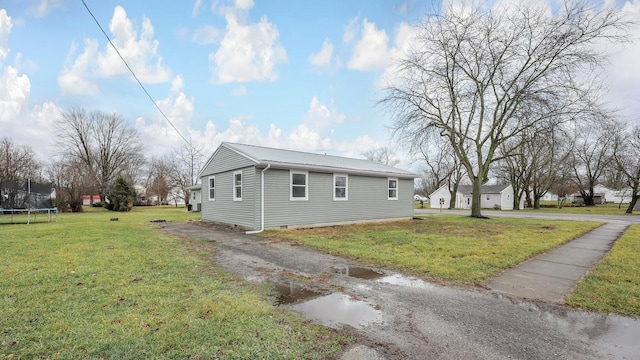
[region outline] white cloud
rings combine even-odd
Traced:
[[[197,44],[204,45],[213,44],[218,43],[221,39],[223,34],[222,30],[210,25],[206,25],[199,28],[192,34],[191,41]]]
[[[98,50],[98,42],[94,39],[86,39],[84,52],[70,65],[65,65],[64,69],[58,77],[58,83],[64,95],[73,94],[95,94],[99,93],[99,89],[93,78],[86,75]],[[67,60],[69,62],[75,51],[76,47],[75,43],[72,43]]]
[[[238,9],[247,11],[254,7],[254,1],[252,0],[235,0],[235,7]]]
[[[36,153],[44,160],[52,151],[50,140],[54,130],[54,123],[59,116],[60,110],[55,104],[48,102],[29,108],[30,102],[31,82],[26,74],[21,74],[18,66],[4,65],[0,68],[0,126],[1,132],[0,137],[10,137],[14,142],[31,146]],[[11,18],[3,8],[0,12],[0,48],[1,60],[5,60],[9,52],[7,44],[12,26]],[[17,53],[15,63],[19,62],[21,55]]]
[[[112,34],[112,41],[122,56],[127,62],[140,81],[144,83],[162,83],[171,80],[171,70],[162,64],[162,58],[158,53],[159,42],[154,37],[154,28],[149,18],[143,17],[140,35],[136,31],[132,22],[127,16],[125,9],[120,6],[116,6],[110,24],[109,29]],[[96,39],[87,39],[84,50],[74,61],[68,61],[58,81],[64,94],[97,93],[96,79],[120,76],[129,76],[130,73],[116,52],[110,44],[106,43],[103,51],[99,51]],[[72,44],[70,54],[75,54],[75,44]]]
[[[377,84],[378,88],[382,88],[393,83],[396,79],[395,75],[398,71],[396,60],[401,59],[410,49],[416,45],[418,33],[418,28],[403,22],[399,24],[395,31],[394,43],[393,47],[389,50],[389,63]]]
[[[381,69],[389,64],[388,43],[388,37],[385,30],[381,30],[377,29],[376,24],[368,21],[365,17],[362,24],[363,25],[360,39],[355,44],[352,55],[348,63],[348,68],[356,70],[360,70],[367,71]]]
[[[199,15],[201,7],[202,7],[202,0],[196,0],[193,7],[192,12],[192,16],[196,16]]]
[[[331,65],[332,58],[334,46],[330,40],[325,38],[321,50],[317,53],[309,56],[309,62],[314,66],[327,66]]]
[[[214,83],[224,83],[262,81],[275,81],[278,77],[276,65],[287,61],[287,55],[285,50],[278,42],[279,35],[278,28],[264,17],[256,24],[246,24],[245,14],[253,5],[253,1],[236,1],[236,8],[225,8],[225,18],[227,22],[226,31],[217,50],[209,55]]]
[[[350,43],[357,35],[360,30],[359,23],[359,19],[360,19],[359,15],[351,19],[348,23],[345,28],[345,31],[343,35],[343,42],[348,43]]]
[[[11,17],[9,17],[5,9],[0,9],[0,63],[6,58],[10,51],[8,44],[8,40],[12,27]]]
[[[324,104],[320,102],[318,98],[315,95],[310,102],[309,110],[304,121],[315,129],[319,130],[323,130],[333,124],[339,124],[343,123],[345,119],[345,115],[338,112],[334,109],[330,109]]]
[[[244,96],[248,95],[248,92],[246,87],[241,85],[240,86],[236,86],[232,91],[232,95],[237,96]]]
[[[60,5],[64,0],[40,0],[39,4],[31,7],[27,9],[28,14],[35,17],[42,17],[46,15],[54,8]]]
[[[183,136],[188,137],[191,130],[191,121],[194,116],[194,99],[186,96],[182,89],[185,83],[181,75],[175,77],[172,81],[171,89],[168,97],[157,101],[158,106],[171,122],[171,124],[157,111],[149,121],[143,118],[136,119],[135,127],[144,140],[149,152],[154,153],[164,153],[168,150],[178,146],[184,141],[172,126],[178,129]]]

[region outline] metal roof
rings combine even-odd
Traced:
[[[265,147],[235,143],[223,142],[220,146],[225,147],[242,155],[254,162],[259,167],[265,167],[270,164],[271,168],[296,169],[307,170],[311,171],[342,172],[352,174],[358,174],[378,176],[390,176],[404,178],[415,178],[420,176],[415,173],[369,160],[350,158],[328,155]]]

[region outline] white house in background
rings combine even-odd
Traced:
[[[189,187],[187,188],[189,189],[191,193],[191,197],[189,203],[190,207],[190,211],[196,212],[200,212],[201,210],[201,184],[196,184]]]
[[[513,210],[513,201],[514,195],[512,186],[509,184],[501,185],[484,185],[481,189],[481,208],[486,208],[506,210]],[[473,189],[472,185],[459,185],[455,198],[455,208],[462,209],[470,209],[472,202],[472,193]],[[430,195],[431,203],[431,208],[439,208],[441,200],[444,203],[442,208],[448,208],[450,202],[451,196],[447,185],[445,185],[435,191]],[[520,208],[524,208],[524,199],[520,199]]]
[[[632,191],[631,188],[624,188],[620,190],[614,190],[599,184],[594,186],[594,194],[604,194],[605,202],[618,203],[626,203],[626,204],[630,203]]]
[[[547,191],[544,196],[539,199],[542,201],[558,201],[558,195],[557,195],[550,191]]]

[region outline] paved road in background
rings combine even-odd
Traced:
[[[527,211],[508,211],[482,210],[482,215],[489,217],[522,218],[561,220],[586,221],[617,222],[632,224],[640,224],[640,215],[608,215],[586,214],[568,214],[546,213],[542,213]],[[415,209],[414,213],[417,215],[444,215],[449,214],[470,215],[470,210],[448,210],[426,209]]]

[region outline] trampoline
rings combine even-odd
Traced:
[[[55,220],[57,223],[58,215],[58,208],[52,205],[53,183],[39,183],[28,180],[4,180],[0,182],[0,223],[2,223],[1,218],[10,217],[10,223],[23,223],[26,214],[26,223],[29,224],[33,221],[37,221],[37,214],[45,214],[48,223],[52,221],[52,215],[55,215]]]

